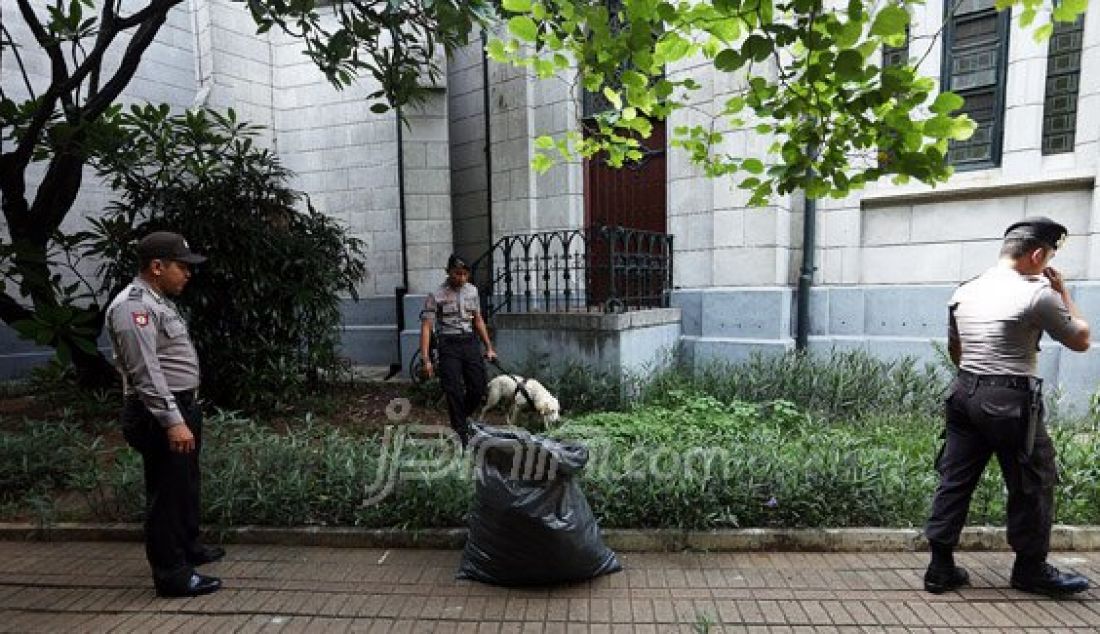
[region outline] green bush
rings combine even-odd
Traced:
[[[554,432],[557,437],[586,439],[596,456],[585,476],[585,490],[605,525],[686,528],[742,527],[919,526],[924,523],[937,479],[933,464],[943,423],[936,417],[873,416],[859,421],[822,425],[782,401],[760,406],[741,403],[724,404],[713,397],[688,398],[681,393],[669,396],[675,404],[665,407],[644,407],[630,413],[602,413],[571,421]],[[1100,521],[1100,496],[1095,485],[1099,473],[1093,459],[1100,447],[1100,436],[1095,429],[1061,425],[1050,429],[1059,455],[1061,478],[1056,494],[1059,522],[1092,525]],[[1004,521],[1004,488],[998,467],[991,464],[973,498],[969,523],[1001,525]],[[708,453],[714,458],[708,471],[700,466]],[[679,466],[688,462],[695,466],[689,470]]]
[[[11,503],[23,498],[29,494],[66,486],[72,474],[78,472],[82,461],[81,448],[87,444],[88,437],[77,425],[68,421],[46,423],[32,420],[17,432],[0,432],[0,502]]]
[[[808,354],[794,351],[774,355],[755,354],[743,363],[714,361],[694,372],[680,364],[673,364],[647,378],[642,385],[642,401],[648,404],[661,405],[670,393],[676,391],[710,395],[721,401],[738,400],[760,402],[782,399],[829,419],[856,419],[871,415],[892,414],[937,414],[942,412],[943,400],[950,376],[943,368],[929,364],[921,366],[911,357],[889,360],[878,359],[861,350],[831,352],[827,354]]]
[[[339,369],[340,294],[356,295],[356,285],[365,276],[362,243],[286,185],[290,174],[272,153],[252,145],[258,127],[236,121],[233,111],[224,116],[212,111],[193,111],[173,117],[166,108],[147,106],[122,117],[131,132],[99,167],[121,194],[102,220],[94,221],[93,252],[108,261],[102,270],[104,288],[117,292],[137,271],[136,239],[152,230],[174,230],[186,236],[194,250],[208,257],[177,302],[189,316],[190,330],[203,366],[203,393],[223,407],[247,408],[282,403],[308,393],[315,378]]]
[[[591,459],[581,484],[604,527],[657,527],[695,529],[738,527],[921,526],[925,520],[936,480],[933,464],[942,424],[938,417],[871,416],[858,421],[823,424],[786,400],[756,404],[671,392],[663,406],[642,406],[631,412],[596,413],[565,422],[552,435],[582,441],[591,449]],[[441,439],[409,437],[403,441],[400,462],[391,461],[394,437],[351,433],[308,418],[282,432],[226,412],[208,417],[203,453],[204,477],[203,522],[220,527],[237,525],[397,527],[411,529],[462,526],[474,487],[468,465]],[[18,433],[0,436],[0,453],[4,490],[26,489],[31,482],[85,491],[86,517],[133,522],[141,516],[143,491],[139,456],[129,448],[106,452],[99,440],[62,426],[31,423]],[[1050,428],[1062,471],[1056,495],[1058,522],[1073,524],[1100,524],[1100,470],[1094,458],[1100,451],[1100,429],[1095,425],[1063,425]],[[973,499],[969,523],[1001,525],[1004,520],[1004,492],[999,469],[991,463]],[[438,477],[394,479],[395,487],[375,503],[364,504],[395,464],[410,473],[426,474],[434,463],[452,465]],[[42,501],[43,488],[22,499],[24,510]]]
[[[79,508],[58,509],[55,496],[62,491],[80,492],[83,496],[86,510],[101,517],[110,503],[103,495],[114,489],[110,485],[110,476],[104,472],[102,461],[110,452],[104,451],[104,438],[84,432],[78,424],[68,419],[57,421],[27,421],[19,430],[0,433],[0,510],[4,517],[31,515],[41,522],[54,521],[59,515],[83,517],[88,515]]]

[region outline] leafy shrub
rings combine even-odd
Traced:
[[[48,422],[35,421],[27,423],[20,431],[0,433],[0,502],[13,502],[33,491],[39,491],[62,487],[67,484],[71,473],[77,471],[80,461],[79,448],[87,437],[72,421]]]
[[[604,527],[656,527],[693,529],[752,527],[921,526],[926,519],[937,477],[933,467],[942,422],[936,417],[870,416],[856,422],[836,421],[826,426],[789,402],[749,403],[681,393],[670,393],[665,406],[642,406],[631,412],[600,412],[564,422],[552,435],[586,443],[592,455],[581,484]],[[474,485],[466,458],[456,458],[449,444],[431,437],[358,435],[308,419],[282,432],[227,412],[209,417],[203,447],[204,482],[203,521],[212,525],[297,525],[426,528],[462,526]],[[16,434],[0,436],[0,484],[8,492],[35,480],[86,491],[87,515],[101,519],[132,521],[140,518],[143,498],[140,459],[131,449],[120,449],[112,456],[95,439],[55,424],[32,423]],[[1062,475],[1056,494],[1058,522],[1073,524],[1100,524],[1100,468],[1094,459],[1100,452],[1100,425],[1066,424],[1051,427]],[[1002,525],[1005,513],[1004,488],[999,469],[990,464],[972,501],[969,523]],[[42,488],[21,499],[23,508],[46,499]],[[366,503],[387,481],[395,485],[375,502]],[[418,476],[386,479],[392,471]],[[0,512],[12,512],[0,499]]]
[[[340,293],[356,296],[356,285],[365,275],[361,242],[286,185],[290,174],[272,153],[252,145],[258,128],[212,111],[193,111],[173,117],[166,108],[145,106],[123,117],[130,133],[99,169],[123,195],[95,225],[93,251],[108,262],[102,269],[104,288],[117,292],[137,271],[136,240],[150,231],[170,229],[186,236],[194,250],[210,258],[198,269],[178,303],[189,316],[191,334],[203,364],[204,394],[224,407],[249,407],[292,399],[306,392],[320,370],[334,371],[340,364],[337,353]]]
[[[936,414],[942,411],[942,403],[949,380],[942,368],[930,364],[919,367],[915,359],[908,357],[892,360],[879,359],[859,350],[815,354],[794,352],[772,355],[755,354],[743,363],[715,361],[694,372],[682,365],[671,365],[642,383],[642,401],[660,406],[669,393],[676,390],[713,396],[721,401],[743,400],[753,402],[785,400],[830,419],[855,419],[870,415],[889,414]]]

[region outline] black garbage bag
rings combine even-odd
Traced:
[[[503,586],[547,585],[588,579],[622,570],[617,557],[602,541],[595,518],[576,480],[588,459],[588,450],[583,445],[557,441],[518,430],[496,428],[474,424],[469,444],[475,475],[475,497],[469,516],[467,540],[457,577]]]

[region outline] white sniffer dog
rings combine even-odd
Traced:
[[[503,374],[492,379],[488,384],[487,400],[481,411],[481,418],[485,417],[486,412],[495,407],[500,403],[510,404],[505,419],[508,425],[513,425],[518,415],[533,402],[532,409],[539,414],[544,424],[549,424],[557,421],[560,413],[559,402],[544,386],[534,379],[525,379],[519,376]],[[517,389],[517,382],[522,385],[524,390]],[[524,394],[523,390],[530,396],[530,402]]]

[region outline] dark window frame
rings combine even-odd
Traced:
[[[1044,84],[1043,117],[1041,139],[1041,153],[1045,156],[1075,152],[1076,146],[1077,117],[1079,112],[1080,86],[1084,38],[1084,26],[1085,14],[1081,14],[1075,22],[1060,22],[1055,24],[1053,33],[1048,41],[1046,77]],[[1077,47],[1054,53],[1052,48],[1057,38],[1061,36],[1072,35],[1076,33],[1078,37]],[[1055,55],[1076,55],[1076,67],[1067,71],[1054,72]],[[1072,106],[1069,112],[1052,112],[1052,99],[1071,98]],[[1069,130],[1052,131],[1050,125],[1051,119],[1060,116],[1069,116]],[[1070,78],[1072,87],[1052,94],[1052,80]],[[1064,146],[1059,149],[1052,149],[1050,142],[1056,137],[1068,137],[1068,146]]]
[[[1001,165],[1002,159],[1005,124],[1006,79],[1009,61],[1011,18],[1011,8],[1000,11],[993,7],[965,13],[952,15],[951,10],[956,3],[946,2],[944,6],[945,23],[941,69],[941,85],[945,91],[952,91],[966,99],[970,96],[991,95],[994,99],[989,158],[985,160],[968,160],[964,162],[953,162],[950,148],[947,160],[955,167],[955,171],[967,171],[996,168]],[[991,88],[968,88],[954,91],[951,84],[953,55],[952,51],[958,26],[974,21],[988,18],[992,15],[996,20],[996,42],[993,50],[996,58],[995,80]],[[962,111],[967,112],[965,104]]]

